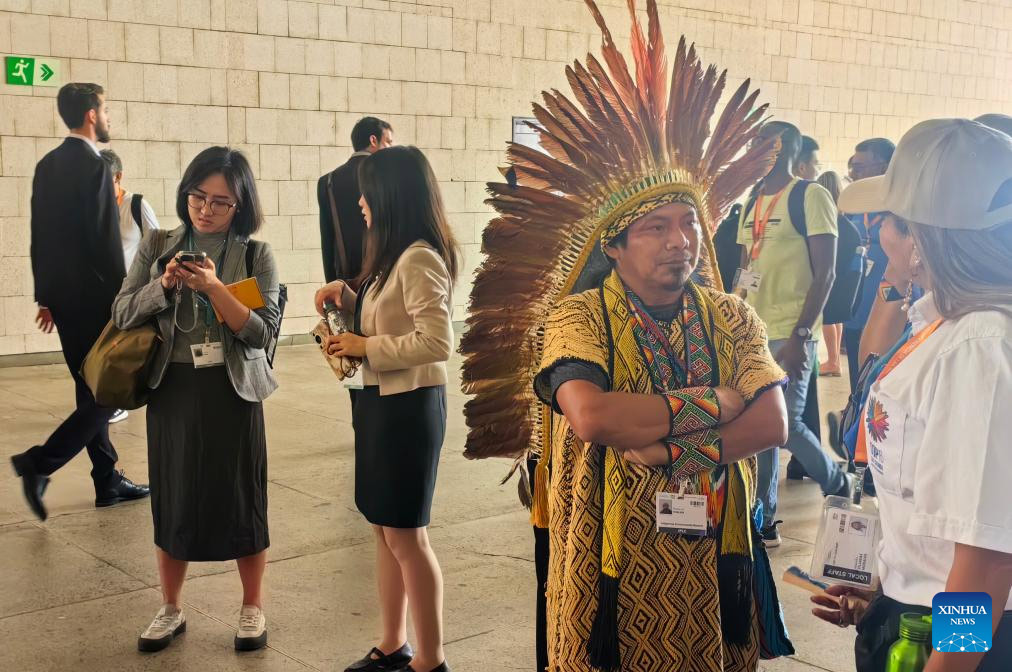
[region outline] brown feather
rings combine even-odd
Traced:
[[[510,182],[488,182],[489,205],[497,212],[482,233],[483,261],[479,264],[470,294],[469,311],[459,349],[464,356],[461,388],[472,397],[464,406],[469,431],[464,454],[469,458],[508,457],[515,459],[541,451],[541,422],[546,409],[535,397],[532,384],[542,353],[546,318],[582,269],[582,261],[597,242],[597,211],[615,190],[656,171],[675,169],[699,186],[703,199],[701,218],[709,232],[725,207],[768,171],[777,147],[766,140],[741,151],[756,136],[767,107],[755,108],[758,92],[749,93],[749,81],[736,90],[719,115],[711,133],[711,123],[727,79],[713,66],[704,68],[693,45],[680,38],[669,78],[656,0],[647,0],[647,35],[636,16],[636,0],[627,0],[632,27],[630,39],[634,78],[594,0],[584,0],[602,33],[601,62],[592,54],[564,69],[573,96],[554,91],[543,93],[543,103],[532,106],[543,152],[511,142],[506,149],[508,164],[501,172]],[[709,245],[697,270],[707,284],[716,282]]]

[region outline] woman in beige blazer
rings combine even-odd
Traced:
[[[356,396],[353,407],[355,439],[355,505],[375,528],[378,584],[384,634],[378,646],[346,670],[371,671],[448,672],[442,649],[442,576],[427,535],[438,461],[446,426],[446,364],[453,348],[451,291],[459,266],[459,250],[450,231],[436,180],[424,155],[415,147],[394,147],[380,150],[363,162],[360,171],[361,205],[368,229],[366,258],[358,294],[340,280],[322,287],[316,294],[317,309],[323,314],[323,302],[332,301],[355,316],[355,332],[331,337],[326,345],[331,354],[362,358],[363,388]],[[406,641],[406,610],[410,604],[418,642],[417,654]]]

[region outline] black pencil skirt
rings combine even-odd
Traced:
[[[375,525],[397,528],[417,528],[429,525],[432,500],[436,479],[439,457],[445,434],[447,412],[445,386],[427,387],[396,395],[380,396],[378,386],[369,386],[357,392],[353,410],[353,425],[355,433],[355,499],[357,507],[369,522]]]
[[[245,401],[237,395],[223,366],[199,369],[187,364],[170,364],[161,385],[152,392],[147,409],[148,457],[155,544],[175,559],[193,561],[223,561],[256,554],[269,546],[267,519],[267,465],[263,404]]]

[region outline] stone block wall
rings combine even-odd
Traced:
[[[145,194],[165,227],[177,225],[172,205],[181,172],[196,153],[210,144],[229,144],[244,150],[254,166],[267,218],[261,237],[272,243],[291,296],[283,333],[307,332],[313,322],[311,294],[323,280],[314,182],[350,155],[350,129],[359,117],[371,113],[391,121],[397,141],[422,147],[433,164],[467,262],[455,295],[456,319],[463,319],[471,274],[480,259],[480,233],[490,214],[484,204],[484,181],[497,178],[513,115],[527,115],[538,92],[551,86],[565,90],[564,64],[598,47],[600,36],[581,0],[0,0],[0,54],[58,57],[64,81],[95,81],[105,86],[111,104],[113,147],[124,160],[126,188]],[[1012,112],[1012,5],[1003,0],[661,0],[661,14],[671,54],[681,32],[696,43],[704,59],[729,69],[729,91],[747,75],[760,85],[774,116],[794,122],[821,143],[825,167],[842,170],[855,142],[878,134],[895,140],[915,121],[934,116],[972,116],[991,111]],[[29,202],[34,164],[66,134],[55,108],[56,88],[0,86],[0,355],[58,350],[58,340],[35,329],[29,251]],[[600,1],[618,40],[629,35],[625,0]]]

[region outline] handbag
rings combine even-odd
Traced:
[[[150,322],[131,329],[120,329],[110,320],[86,356],[80,370],[80,374],[93,395],[98,405],[108,408],[134,410],[146,404],[150,390],[147,386],[149,368],[161,338],[154,323]],[[159,250],[164,244],[168,232],[161,230],[157,232]]]
[[[84,360],[80,373],[99,406],[129,410],[134,410],[146,404],[148,398],[147,375],[151,360],[161,339],[155,326],[149,323],[131,329],[121,330],[110,320]]]

